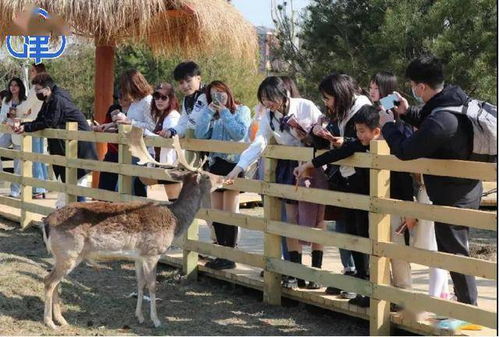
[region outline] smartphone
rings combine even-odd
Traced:
[[[380,103],[386,111],[387,110],[391,109],[398,105],[398,98],[395,94],[391,94],[387,96],[380,99]]]

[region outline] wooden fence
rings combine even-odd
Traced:
[[[313,149],[270,145],[265,149],[265,177],[263,181],[239,179],[229,189],[264,194],[264,218],[201,208],[196,218],[235,225],[264,233],[264,251],[262,255],[199,241],[197,221],[188,229],[184,246],[183,265],[188,277],[196,278],[198,269],[198,253],[228,258],[235,262],[265,269],[263,292],[264,301],[273,304],[281,304],[281,273],[317,282],[325,286],[332,286],[372,297],[369,312],[371,335],[389,335],[391,326],[389,304],[394,303],[410,309],[428,311],[497,329],[497,313],[479,307],[445,300],[390,286],[389,259],[394,258],[497,281],[497,264],[490,261],[398,245],[390,241],[390,215],[408,216],[493,231],[497,230],[497,213],[396,200],[389,197],[389,170],[496,181],[497,169],[495,164],[464,161],[419,159],[410,161],[401,161],[389,154],[389,149],[385,141],[372,141],[370,153],[360,153],[338,163],[370,169],[370,196],[276,184],[274,178],[277,159],[310,160]],[[23,187],[20,201],[0,195],[0,204],[21,209],[21,226],[25,227],[32,221],[34,213],[46,215],[53,211],[52,207],[41,206],[31,200],[33,186],[66,193],[71,201],[75,201],[77,195],[108,201],[147,200],[131,195],[131,176],[138,176],[159,179],[167,179],[163,169],[142,167],[133,165],[124,134],[127,127],[122,127],[119,134],[110,134],[76,131],[76,123],[68,123],[65,130],[50,129],[24,135],[20,151],[0,149],[0,156],[22,160],[22,175],[0,172],[0,180],[20,183]],[[280,221],[280,201],[282,197],[292,199],[369,211],[370,238],[365,238],[284,223]],[[281,236],[304,240],[370,254],[370,280],[364,280],[281,260]],[[82,141],[119,143],[119,163],[114,163],[80,159],[76,157],[78,140]],[[118,173],[118,192],[105,191],[76,185],[77,168]],[[249,144],[189,139],[180,141],[184,149],[233,153],[241,153]],[[32,178],[32,161],[66,166],[66,184]],[[63,139],[66,143],[66,156],[31,153],[32,136]],[[171,147],[171,140],[154,137],[145,139],[147,145]],[[8,127],[0,125],[0,132],[11,132]]]

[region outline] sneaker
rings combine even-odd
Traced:
[[[358,295],[354,292],[345,291],[341,291],[340,294],[341,298],[348,299],[350,300],[356,298],[357,296]]]
[[[307,289],[311,289],[313,290],[320,289],[322,286],[317,283],[313,281],[309,281],[308,286],[307,284]]]
[[[20,198],[20,194],[12,193],[12,191],[9,195],[9,197],[18,199]]]
[[[225,259],[220,258],[216,258],[216,259],[205,264],[206,267],[216,270],[233,269],[237,266],[236,265],[235,262]]]
[[[358,295],[354,298],[349,300],[348,303],[354,305],[364,308],[366,308],[370,306],[370,298],[367,296]]]
[[[307,284],[305,280],[301,279],[297,279],[297,284],[298,288],[299,288],[303,289],[307,287]]]
[[[45,193],[36,193],[32,195],[32,199],[45,199],[46,197]]]
[[[292,277],[285,277],[287,278],[283,278],[282,286],[285,288],[290,289],[294,289],[298,288],[298,282],[296,278]]]
[[[331,295],[340,295],[341,291],[341,289],[334,287],[327,287],[325,291],[326,294]]]

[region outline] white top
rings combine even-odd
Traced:
[[[4,123],[8,121],[7,115],[11,106],[12,106],[12,100],[6,103],[5,98],[2,101],[2,103],[0,111],[0,123]],[[20,118],[21,120],[24,116],[24,113],[28,111],[28,110],[26,102],[28,101],[23,101],[21,104],[17,105],[16,116],[16,118]],[[12,143],[15,145],[20,146],[22,142],[22,136],[17,134],[11,134]],[[4,134],[0,133],[0,136]]]
[[[259,129],[254,140],[248,148],[243,152],[237,165],[245,170],[259,158],[267,145],[272,136],[278,144],[292,146],[304,146],[293,129],[281,131],[279,121],[283,116],[280,112],[275,112],[273,120],[270,121],[270,112],[268,109],[261,118]],[[308,100],[300,98],[290,98],[289,110],[288,115],[294,115],[297,121],[305,131],[310,132],[312,127],[318,122],[319,118],[322,114],[315,104]],[[274,128],[274,131],[270,126],[271,121]]]
[[[160,162],[165,163],[170,165],[174,165],[177,159],[177,155],[175,149],[162,147],[160,153]],[[162,130],[165,130],[176,127],[181,117],[179,112],[173,109],[164,120],[162,126]]]
[[[27,98],[27,100],[23,103],[27,104],[25,106],[25,111],[22,112],[23,114],[23,121],[31,121],[35,120],[43,104],[43,101],[39,100],[36,95],[36,93],[34,87],[32,87],[28,93]],[[28,110],[31,110],[31,113],[29,115],[25,116],[24,115]]]
[[[187,114],[184,103],[182,105],[181,116],[179,121],[176,127],[174,128],[179,136],[179,137],[183,137],[187,129],[195,130],[196,126],[195,125],[198,118],[200,114],[204,108],[207,104],[207,100],[206,95],[202,92],[197,99],[190,114]],[[185,103],[185,98],[183,102]]]
[[[135,101],[131,104],[127,112],[127,118],[131,121],[131,125],[144,129],[144,135],[148,136],[152,136],[156,124],[153,119],[151,113],[151,106],[152,96],[148,95],[141,99],[142,100]]]

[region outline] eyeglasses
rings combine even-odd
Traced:
[[[156,92],[153,94],[153,98],[156,100],[159,100],[160,99],[164,101],[166,101],[170,98],[167,96],[159,94],[161,93]]]

